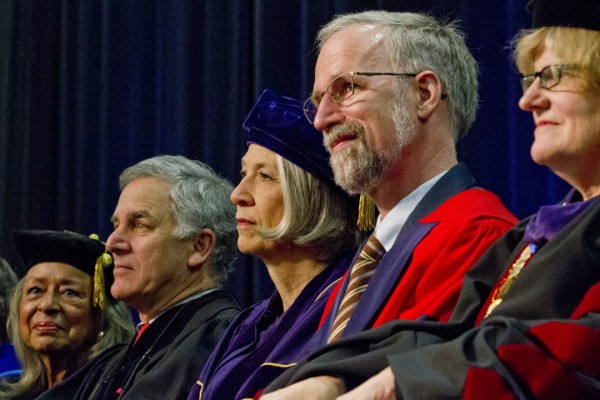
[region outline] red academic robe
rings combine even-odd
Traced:
[[[493,193],[473,186],[474,181],[463,164],[459,164],[442,177],[419,204],[399,234],[393,246],[382,258],[342,337],[357,333],[397,319],[447,321],[455,306],[465,274],[478,260],[486,250],[517,222],[516,218],[508,211]],[[312,348],[315,349],[325,344],[338,308],[348,283],[347,273],[345,279],[337,285],[326,306],[320,328]]]
[[[422,321],[395,321],[339,341],[320,350],[272,383],[264,392],[269,392],[313,376],[330,375],[342,378],[346,388],[352,389],[387,367],[391,367],[395,377],[396,399],[593,399],[600,398],[600,268],[600,199],[595,199],[585,210],[566,225],[555,237],[539,248],[514,281],[498,306],[486,318],[481,319],[492,294],[527,244],[523,239],[529,219],[523,221],[495,243],[466,276],[458,303],[449,323]]]

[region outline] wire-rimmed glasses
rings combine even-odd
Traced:
[[[304,103],[304,113],[308,121],[313,124],[320,103],[324,95],[328,94],[330,98],[334,103],[339,104],[350,97],[354,94],[355,85],[353,79],[354,75],[367,76],[387,76],[410,77],[414,77],[418,75],[415,73],[379,72],[358,72],[347,72],[339,75],[332,80],[325,91],[321,92],[314,92]]]

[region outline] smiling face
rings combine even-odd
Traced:
[[[404,98],[400,105],[393,89],[395,80],[404,78],[381,76],[369,77],[356,75],[352,78],[355,85],[354,94],[340,104],[335,104],[327,94],[323,96],[316,114],[314,124],[316,128],[324,133],[324,142],[331,155],[331,164],[338,184],[352,193],[368,192],[380,181],[392,164],[397,161],[404,146],[413,138],[415,130]],[[390,65],[380,29],[372,26],[354,26],[335,33],[324,45],[318,57],[315,72],[314,92],[324,92],[333,79],[342,73],[356,71],[379,72],[402,72]]]
[[[26,345],[41,354],[48,355],[59,353],[66,357],[71,352],[77,352],[85,345],[89,345],[94,339],[96,335],[95,323],[92,317],[92,278],[80,270],[67,264],[55,262],[42,262],[31,267],[24,278],[22,296],[19,315],[19,326],[21,337]]]
[[[586,89],[585,77],[577,70],[565,72],[560,83],[551,89],[542,89],[538,77],[519,100],[520,109],[531,112],[535,123],[534,140],[530,153],[532,158],[536,163],[547,166],[564,179],[581,190],[590,185],[598,185],[600,182],[596,182],[600,176],[600,164],[599,160],[600,148],[600,94]],[[534,66],[536,72],[547,66],[553,64],[565,64],[567,60],[561,60],[546,47],[535,60]]]
[[[194,251],[194,238],[181,240],[172,236],[177,224],[171,210],[170,183],[157,177],[142,177],[134,180],[123,189],[113,216],[114,229],[106,243],[107,249],[114,254],[114,282],[110,290],[114,297],[125,302],[141,313],[151,316],[175,302],[183,289],[190,287],[188,268],[188,262]]]
[[[257,233],[257,228],[275,228],[281,220],[283,215],[284,205],[276,154],[270,150],[255,144],[251,144],[242,160],[241,180],[231,195],[231,200],[237,207],[236,217],[238,234],[238,247],[242,253],[255,255],[261,258],[270,258],[277,245],[274,241],[264,239]]]

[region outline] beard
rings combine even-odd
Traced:
[[[407,108],[397,104],[393,112],[392,118],[395,129],[392,144],[381,152],[377,152],[368,147],[366,140],[366,133],[363,126],[354,122],[343,123],[333,126],[328,134],[324,136],[325,146],[331,155],[330,164],[334,173],[336,183],[351,194],[368,193],[379,183],[392,166],[400,159],[402,149],[413,139],[416,130]],[[354,143],[338,151],[332,152],[331,143],[338,138],[349,135],[357,137]]]

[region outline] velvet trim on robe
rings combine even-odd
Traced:
[[[309,282],[288,310],[282,314],[281,298],[276,291],[269,300],[263,301],[244,311],[230,326],[209,359],[188,398],[190,400],[227,400],[250,398],[260,389],[262,389],[288,368],[307,355],[306,345],[316,330],[329,294],[335,284],[347,270],[353,254],[348,254],[330,263],[327,268]]]
[[[15,352],[13,345],[9,343],[5,343],[0,345],[0,379],[18,380],[21,373],[21,367],[17,358]]]
[[[464,164],[458,164],[445,174],[424,197],[409,217],[391,248],[382,258],[366,290],[343,333],[344,337],[375,327],[396,319],[447,321],[456,304],[464,276],[489,247],[518,221],[492,192],[474,187],[475,181]],[[345,292],[348,282],[345,278],[336,288],[326,307],[321,326],[311,345],[314,350],[325,345],[337,310]]]
[[[128,345],[117,345],[106,350],[71,376],[53,388],[43,393],[40,399],[87,399],[156,399],[165,400],[186,399],[189,391],[203,367],[209,356],[230,323],[239,313],[239,306],[230,296],[221,290],[217,290],[166,311],[153,322],[135,344],[133,338]],[[115,392],[120,388],[125,388],[121,397],[116,397]]]
[[[596,201],[564,227],[556,236],[541,247],[513,283],[501,302],[489,316],[476,325],[477,317],[497,283],[526,244],[522,239],[529,219],[523,221],[509,232],[488,251],[466,276],[456,308],[448,323],[433,323],[421,321],[394,321],[372,330],[355,335],[320,350],[276,380],[265,392],[277,389],[312,376],[332,375],[341,377],[350,390],[390,365],[395,377],[396,399],[432,398],[461,399],[554,399],[558,398],[581,399],[600,398],[600,245],[600,198]]]

